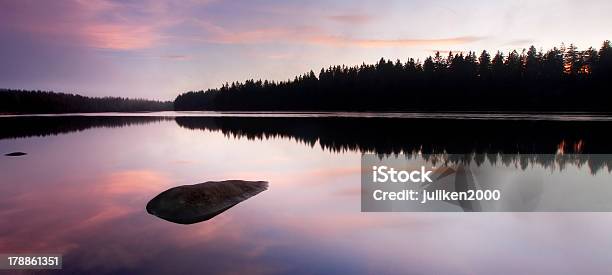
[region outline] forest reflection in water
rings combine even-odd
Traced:
[[[399,154],[465,154],[461,161],[473,161],[480,164],[487,160],[490,164],[513,164],[524,169],[526,165],[536,163],[546,167],[556,164],[561,168],[570,163],[580,166],[587,165],[594,174],[602,168],[611,169],[612,163],[604,158],[593,159],[589,154],[601,154],[612,153],[612,133],[608,130],[612,122],[580,120],[576,121],[541,120],[434,119],[424,118],[368,117],[209,117],[187,116],[183,117],[153,116],[25,116],[0,118],[0,139],[55,135],[101,127],[119,127],[175,120],[179,126],[187,129],[220,132],[229,137],[256,140],[279,138],[292,140],[312,147],[317,146],[331,152],[349,152],[371,153],[384,155]]]

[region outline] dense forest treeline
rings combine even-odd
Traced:
[[[173,103],[169,101],[166,102],[142,99],[134,99],[115,97],[104,97],[100,98],[83,96],[74,94],[58,93],[46,91],[32,91],[18,90],[0,89],[0,113],[67,113],[90,112],[129,112],[152,111],[160,111],[173,110]]]
[[[273,81],[249,80],[242,83],[226,83],[220,88],[181,94],[174,101],[175,110],[236,110],[245,111],[268,110],[276,111],[301,110],[320,111],[333,110],[356,111],[441,111],[445,110],[464,111],[586,111],[609,112],[612,102],[612,47],[610,41],[605,41],[599,49],[578,50],[574,45],[563,46],[546,51],[538,50],[533,46],[520,52],[514,51],[507,54],[498,52],[492,56],[489,52],[450,53],[445,58],[440,52],[421,61],[411,58],[406,62],[381,59],[377,64],[348,67],[343,65],[321,69],[317,76],[313,71],[290,80],[277,82]]]

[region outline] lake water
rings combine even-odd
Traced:
[[[369,116],[310,114],[275,114],[155,113],[151,114],[112,115],[0,117],[0,154],[21,151],[28,155],[16,157],[0,156],[0,253],[62,253],[63,272],[125,274],[276,274],[280,273],[313,274],[327,273],[350,274],[372,273],[427,274],[609,274],[612,257],[612,213],[361,213],[360,208],[360,157],[363,152],[386,154],[405,152],[442,153],[502,152],[507,154],[536,153],[612,153],[610,127],[612,123],[607,117],[570,115],[504,117],[502,113],[490,117],[479,115],[418,115]],[[148,214],[144,206],[161,192],[175,186],[228,179],[269,181],[269,189],[204,222],[187,225],[173,223]],[[611,180],[609,168],[567,165],[564,169],[550,169],[551,175],[580,174],[600,180]]]

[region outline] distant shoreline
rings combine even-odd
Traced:
[[[444,111],[428,112],[376,112],[310,111],[297,112],[279,111],[153,111],[151,112],[95,112],[73,113],[54,113],[42,114],[38,113],[28,114],[0,114],[0,119],[5,118],[32,117],[74,117],[78,116],[83,117],[165,117],[169,118],[178,117],[240,117],[263,118],[379,118],[402,119],[452,119],[467,120],[471,119],[480,120],[540,120],[563,121],[612,121],[612,113],[596,112],[506,112],[502,111],[490,112],[472,111],[468,112]]]

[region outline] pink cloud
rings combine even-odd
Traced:
[[[318,36],[316,37],[312,37],[308,42],[319,45],[325,45],[339,47],[353,46],[360,47],[369,48],[392,47],[405,47],[428,46],[444,46],[462,44],[474,42],[482,39],[478,37],[458,37],[434,39],[359,39],[336,36]]]
[[[79,30],[86,39],[87,44],[92,47],[98,48],[120,50],[125,50],[147,48],[153,46],[155,42],[159,40],[159,36],[155,31],[153,27],[147,26],[131,26],[115,24],[91,24],[93,25],[86,26]]]
[[[471,43],[482,39],[483,38],[468,36],[446,38],[426,39],[412,39],[408,38],[392,39],[362,39],[340,36],[331,35],[325,30],[315,27],[287,27],[265,28],[245,30],[230,30],[218,25],[204,21],[197,21],[196,24],[205,30],[210,35],[206,38],[198,40],[203,42],[227,44],[246,44],[269,43],[297,43],[337,47],[354,47],[371,48],[394,47],[438,46],[444,46]]]
[[[162,58],[173,60],[181,61],[185,60],[189,60],[192,58],[188,55],[176,54],[171,54],[167,55],[163,55]],[[183,160],[179,160],[172,163],[179,164],[192,164],[193,162]]]
[[[327,19],[338,22],[342,23],[355,24],[364,24],[370,22],[373,18],[370,16],[362,14],[346,14],[342,15],[338,15],[328,16]]]
[[[192,20],[191,22],[208,34],[203,38],[197,37],[193,39],[202,42],[226,44],[244,44],[267,43],[279,42],[302,41],[308,36],[320,32],[317,28],[309,27],[292,27],[294,28],[282,27],[252,28],[232,30],[208,21],[200,20]]]
[[[228,32],[222,33],[213,38],[213,40],[219,42],[224,43],[235,44],[258,43],[270,41],[274,41],[285,40],[292,35],[297,34],[296,32],[290,29],[280,28],[270,28],[268,29],[257,29],[238,32]]]
[[[315,45],[341,47],[379,48],[384,47],[444,46],[468,43],[481,39],[477,37],[460,37],[429,39],[398,38],[384,39],[358,38],[334,35],[330,29],[308,25],[295,26],[278,24],[268,25],[249,24],[229,27],[221,23],[213,22],[191,12],[196,6],[207,5],[209,1],[200,2],[196,1],[174,2],[159,0],[151,2],[146,5],[138,5],[126,2],[114,2],[103,0],[86,1],[80,0],[73,0],[54,4],[42,4],[31,2],[1,6],[5,10],[11,10],[5,19],[0,18],[0,22],[6,27],[22,32],[34,33],[38,38],[53,42],[94,48],[116,50],[133,50],[151,48],[165,44],[188,43],[251,44],[277,43]],[[373,17],[362,14],[340,14],[325,17],[333,21],[351,24],[362,24],[370,21]],[[182,30],[175,32],[170,32],[173,28]],[[170,58],[180,60],[185,59],[181,57]]]
[[[171,13],[170,2],[164,1],[156,1],[150,2],[146,5],[138,5],[122,2],[115,2],[103,0],[84,1],[80,0],[72,0],[55,3],[25,2],[12,4],[0,7],[11,12],[6,14],[2,11],[0,21],[4,28],[23,33],[29,33],[47,42],[114,50],[128,50],[148,48],[155,46],[164,39],[164,28],[176,24],[182,20],[179,16]],[[180,2],[181,6],[176,10],[187,10],[187,6],[200,4],[195,2]]]

